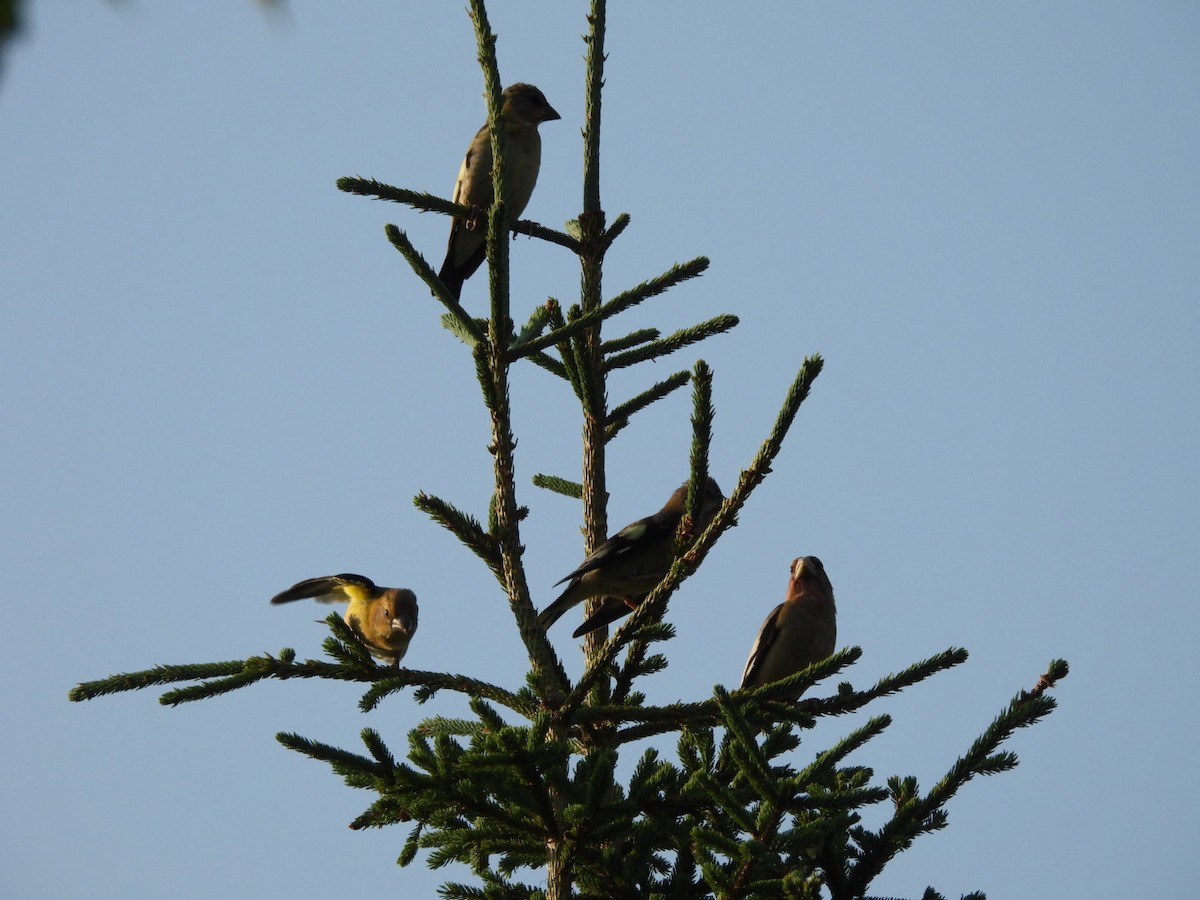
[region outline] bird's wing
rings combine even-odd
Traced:
[[[780,633],[780,619],[784,609],[784,605],[780,603],[768,616],[762,625],[751,650],[745,666],[739,687],[744,688],[752,685],[763,665],[771,647]]]
[[[271,603],[275,604],[310,598],[325,603],[347,602],[360,596],[364,597],[375,591],[375,584],[369,579],[360,575],[346,573],[338,575],[318,577],[302,581],[272,598]]]
[[[490,207],[492,198],[490,136],[486,125],[477,133],[465,155],[457,177],[453,198],[455,203],[480,208]],[[441,278],[446,281],[446,275],[465,280],[478,269],[486,255],[485,241],[487,225],[453,217]]]
[[[651,517],[647,517],[627,526],[602,544],[573,571],[555,583],[557,584],[576,579],[631,552],[637,548],[653,544],[665,528]]]

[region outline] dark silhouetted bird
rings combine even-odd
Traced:
[[[608,598],[572,635],[578,637],[629,614],[664,577],[673,561],[675,533],[684,514],[688,487],[687,482],[673,493],[664,506],[654,514],[628,525],[601,545],[573,571],[558,582],[570,581],[563,593],[539,615],[539,623],[546,629],[572,607],[591,597],[602,596]],[[712,478],[708,478],[698,499],[695,526],[697,533],[708,525],[724,500],[720,488]]]
[[[820,560],[813,555],[793,560],[785,601],[773,610],[762,625],[745,666],[740,686],[744,688],[758,686],[782,679],[832,655],[836,644],[836,610],[832,587]]]

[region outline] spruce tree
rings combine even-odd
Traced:
[[[289,732],[277,735],[283,746],[328,764],[350,786],[371,791],[376,799],[351,823],[356,829],[400,825],[408,830],[399,862],[409,866],[422,850],[430,868],[455,860],[470,867],[478,882],[443,884],[447,898],[706,897],[864,898],[887,862],[922,834],[946,827],[948,800],[972,777],[1011,770],[1018,758],[1000,747],[1016,729],[1035,723],[1055,708],[1047,689],[1068,672],[1065,661],[1055,659],[1031,690],[1020,691],[932,789],[922,791],[912,776],[876,783],[873,771],[850,761],[851,754],[890,725],[887,713],[876,714],[825,749],[801,748],[803,738],[823,719],[852,713],[967,660],[967,651],[953,647],[863,688],[842,681],[830,695],[797,698],[814,685],[850,669],[863,652],[852,646],[778,682],[660,706],[648,705],[637,683],[664,670],[673,629],[661,620],[673,592],[693,574],[766,476],[824,363],[817,354],[803,360],[771,429],[710,522],[696,518],[696,498],[706,481],[713,420],[713,372],[702,360],[609,407],[607,374],[667,357],[738,325],[728,314],[667,334],[644,328],[604,340],[602,334],[623,312],[705,272],[708,259],[692,259],[604,300],[602,273],[605,254],[631,221],[622,213],[608,223],[600,199],[599,170],[606,3],[593,0],[587,17],[583,205],[564,231],[510,218],[504,202],[504,132],[499,125],[502,85],[484,0],[471,0],[493,150],[494,204],[486,211],[490,309],[486,319],[468,315],[400,229],[389,224],[385,235],[445,309],[441,323],[459,338],[475,370],[491,425],[494,489],[486,525],[439,496],[419,493],[414,505],[464,544],[494,575],[524,643],[527,661],[513,660],[513,683],[504,687],[465,675],[379,666],[338,613],[328,616],[327,660],[298,660],[292,649],[232,662],[163,666],[80,684],[69,693],[76,702],[126,690],[188,682],[160,696],[167,706],[213,697],[270,678],[324,678],[365,683],[359,706],[366,712],[386,702],[425,702],[442,690],[468,697],[469,718],[427,717],[410,731],[407,753],[397,753],[370,727],[362,731],[363,750],[350,750]],[[572,682],[539,622],[523,569],[522,507],[515,472],[509,381],[512,368],[529,364],[564,382],[579,403],[583,437],[581,482],[556,473],[535,476],[534,486],[581,499],[585,548],[589,553],[608,538],[606,447],[635,416],[686,385],[692,391],[692,442],[687,509],[675,536],[673,563],[664,578],[612,632],[602,627],[583,638],[584,673]],[[553,243],[581,260],[580,303],[564,309],[553,299],[513,317],[508,278],[509,235],[515,232]],[[480,214],[441,198],[358,178],[343,178],[340,190],[448,215]],[[863,812],[886,801],[892,813],[877,829],[862,826]],[[661,735],[675,735],[675,755],[637,745]]]

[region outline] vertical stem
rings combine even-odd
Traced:
[[[568,900],[572,897],[570,871],[567,864],[565,848],[561,841],[553,841],[548,844],[547,851],[547,888],[545,896],[549,900]],[[551,795],[562,803],[557,794]]]
[[[602,301],[602,240],[606,218],[600,204],[600,152],[601,98],[604,62],[605,0],[593,0],[589,17],[591,28],[585,39],[588,46],[586,74],[583,212],[580,216],[581,240],[581,305],[585,313],[595,310]],[[585,543],[589,553],[607,539],[605,441],[607,418],[605,380],[601,347],[601,324],[597,323],[582,336],[584,392],[583,453],[583,491]],[[585,650],[589,656],[599,651],[607,636],[607,629],[597,629],[585,639]],[[609,679],[601,679],[596,688],[597,702],[605,702],[611,690]],[[596,601],[589,601],[589,610]]]
[[[515,441],[512,431],[508,371],[508,350],[514,335],[509,313],[508,214],[504,184],[504,136],[501,121],[501,86],[495,53],[496,37],[491,30],[483,0],[470,0],[470,14],[474,23],[480,64],[484,74],[488,107],[488,123],[493,154],[493,204],[489,214],[486,252],[489,259],[491,311],[486,341],[480,341],[475,348],[476,369],[491,418],[491,450],[494,465],[493,536],[499,547],[504,585],[543,698],[547,700],[566,691],[567,678],[534,612],[523,565],[515,482]],[[571,873],[563,834],[552,834],[547,837],[547,897],[551,900],[568,900],[571,890]],[[550,783],[547,788],[556,821],[560,821],[566,802],[560,791]],[[550,741],[565,742],[566,737],[557,726],[551,728]]]
[[[492,169],[493,203],[489,212],[486,245],[492,313],[491,320],[492,341],[495,345],[495,332],[510,332],[509,318],[508,246],[509,242],[508,209],[504,172],[504,130],[500,122],[502,87],[495,54],[496,36],[491,30],[483,0],[472,0],[470,13],[475,25],[479,61],[483,70],[488,111],[489,136],[492,150]]]
[[[601,211],[599,182],[600,162],[599,146],[600,142],[601,94],[603,84],[604,46],[606,19],[605,0],[593,0],[588,18],[591,29],[584,39],[588,46],[586,71],[585,122],[584,136],[585,144],[583,213],[588,214]]]
[[[581,235],[581,306],[585,313],[598,308],[602,298],[602,274],[604,215],[600,202],[599,173],[599,154],[604,53],[605,0],[592,0],[589,16],[590,31],[585,37],[587,48],[584,144],[585,148],[583,206],[579,219]],[[583,416],[583,502],[585,541],[589,554],[607,538],[605,458],[606,396],[601,345],[601,327],[598,323],[579,338]],[[569,837],[547,841],[547,900],[569,900],[573,878]],[[598,652],[606,636],[606,628],[589,635],[585,641],[585,651],[590,657]],[[611,681],[606,677],[598,680],[593,697],[606,699],[611,693]],[[564,800],[556,790],[551,797],[556,817],[561,821]]]

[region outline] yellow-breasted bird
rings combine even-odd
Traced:
[[[380,588],[364,576],[349,573],[303,580],[273,597],[270,602],[276,604],[309,598],[325,603],[349,602],[343,618],[373,655],[398,667],[418,626],[418,609],[416,596],[411,590],[400,588]]]
[[[464,281],[477,270],[485,258],[486,214],[493,202],[492,167],[492,150],[488,126],[486,122],[475,136],[464,157],[456,182],[453,198],[454,202],[480,210],[469,219],[453,218],[447,251],[439,276],[455,299],[459,299]],[[540,123],[561,118],[537,87],[519,82],[503,90],[501,112],[504,122],[505,175],[509,221],[514,223],[528,204],[540,171],[541,143],[538,127]]]
[[[574,570],[556,584],[570,581],[563,593],[540,614],[538,620],[543,628],[548,628],[570,608],[592,597],[603,596],[607,599],[572,635],[577,638],[630,613],[667,573],[673,560],[675,533],[684,514],[688,487],[686,481],[656,513],[626,526],[602,544]],[[700,494],[695,512],[697,533],[708,525],[725,498],[713,478],[708,478]]]
[[[836,643],[836,610],[832,586],[820,560],[813,555],[793,560],[785,601],[773,610],[762,625],[745,666],[740,686],[744,688],[758,686],[785,678],[833,654]]]

